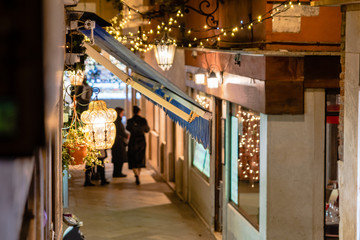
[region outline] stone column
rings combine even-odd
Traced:
[[[305,115],[261,115],[260,132],[260,152],[260,238],[270,240],[288,240],[323,239],[324,215],[324,185],[325,109],[325,91],[320,89],[305,90]]]
[[[360,28],[360,10],[357,4],[353,6],[347,6],[346,18],[345,61],[344,97],[344,145],[343,162],[339,162],[339,179],[340,201],[340,239],[359,239],[357,230],[359,211],[357,202],[359,201],[359,191],[358,187],[359,177],[359,166],[358,161],[359,155],[358,151],[359,147],[358,127],[359,117],[359,74],[360,40],[359,36]]]

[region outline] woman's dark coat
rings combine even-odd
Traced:
[[[125,131],[124,125],[122,124],[121,119],[119,115],[115,121],[116,131],[116,135],[114,144],[112,148],[112,161],[114,164],[114,175],[115,177],[121,175],[122,168],[122,164],[127,161],[126,147],[126,143],[128,138],[128,134]]]
[[[149,132],[150,129],[146,120],[146,119],[141,117],[137,115],[135,115],[135,116],[127,121],[127,124],[126,129],[131,133],[128,148],[128,159],[129,169],[138,168],[144,168],[145,166],[145,154],[146,144],[145,137],[144,133]]]

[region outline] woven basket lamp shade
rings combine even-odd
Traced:
[[[85,134],[90,144],[92,144],[94,148],[99,150],[112,148],[115,140],[116,130],[114,122],[117,118],[117,114],[115,110],[111,108],[107,108],[105,101],[97,100],[90,102],[89,106],[89,110],[85,111],[81,115],[81,119],[85,124]]]

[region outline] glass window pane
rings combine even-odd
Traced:
[[[246,110],[239,106],[233,105],[232,109],[231,126],[231,194],[230,198],[232,202],[238,206],[240,212],[254,225],[258,228],[259,220],[259,161],[260,133],[260,118],[259,114]]]
[[[195,143],[195,148],[194,153],[193,164],[194,166],[208,177],[210,177],[210,157],[209,150],[204,148],[202,145],[196,142]]]
[[[232,201],[236,204],[238,204],[238,119],[232,115],[231,120],[231,170],[231,197],[230,195],[231,201]]]

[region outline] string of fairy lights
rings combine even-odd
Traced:
[[[195,101],[197,102],[204,108],[207,110],[210,110],[210,106],[211,100],[209,97],[203,96],[199,94],[197,96],[196,94]]]
[[[268,11],[254,19],[248,22],[240,21],[241,24],[224,27],[211,27],[205,24],[201,29],[186,28],[183,20],[184,14],[180,9],[175,14],[169,15],[166,21],[162,21],[153,29],[151,25],[151,16],[144,13],[126,3],[125,1],[121,1],[125,8],[124,7],[125,16],[119,14],[110,20],[111,26],[106,28],[107,31],[119,41],[128,46],[133,51],[147,52],[153,48],[155,44],[161,41],[166,41],[163,36],[169,36],[171,32],[176,31],[176,29],[186,33],[187,40],[184,46],[189,47],[212,45],[217,44],[222,41],[227,41],[226,38],[230,36],[235,37],[240,32],[246,30],[251,30],[254,26],[262,23],[265,21],[270,19],[274,21],[274,17],[292,8],[296,5],[301,5],[300,0],[295,1],[288,1],[280,2],[277,4],[274,3],[274,7]],[[132,13],[139,14],[145,21],[149,27],[144,27],[136,32],[128,32],[127,34],[123,34],[123,30],[130,21],[134,18]],[[196,36],[200,33],[208,32],[211,31],[214,33],[209,36],[202,37]],[[166,42],[169,44],[180,45],[174,38]]]
[[[260,116],[248,111],[243,110],[239,106],[236,116],[239,120],[239,127],[241,128],[239,132],[239,145],[238,168],[238,172],[240,180],[247,181],[254,187],[255,183],[259,182],[259,159],[260,137]]]

